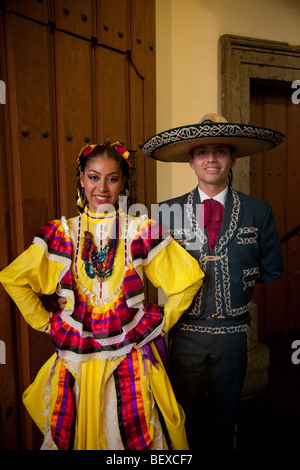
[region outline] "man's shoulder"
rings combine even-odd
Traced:
[[[261,210],[265,211],[269,208],[270,204],[270,203],[260,199],[254,197],[242,192],[236,191],[243,206],[247,208],[252,208],[255,210]]]

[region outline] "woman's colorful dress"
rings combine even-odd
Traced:
[[[56,352],[39,371],[35,380],[24,393],[23,400],[27,409],[45,437],[42,449],[188,449],[184,428],[184,414],[176,400],[165,368],[163,334],[169,330],[189,306],[202,283],[203,274],[197,262],[153,221],[129,216],[123,212],[106,216],[90,213],[86,208],[82,215],[71,219],[53,220],[44,225],[28,249],[0,273],[0,280],[19,308],[28,323],[34,328],[49,333],[56,347]],[[103,249],[115,225],[116,217],[119,217],[119,238],[112,275],[101,282],[87,276],[81,256],[85,231],[92,233],[97,250]],[[164,307],[146,303],[144,293],[144,274],[155,287],[161,287],[169,299]],[[68,299],[64,310],[51,314],[43,307],[38,296],[55,292]]]

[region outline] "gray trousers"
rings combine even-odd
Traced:
[[[191,450],[204,450],[219,449],[233,451],[239,403],[242,387],[245,379],[247,367],[248,345],[246,332],[240,332],[221,334],[214,334],[195,331],[184,331],[177,329],[172,338],[170,353],[171,379],[178,402],[182,405],[186,415],[186,428],[189,445]]]

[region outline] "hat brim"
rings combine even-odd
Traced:
[[[205,121],[201,123],[171,129],[156,135],[147,140],[143,145],[142,150],[144,154],[158,160],[168,162],[189,162],[191,155],[191,150],[199,145],[212,144],[226,144],[234,148],[238,158],[270,150],[277,146],[285,139],[283,133],[266,128],[255,126],[231,123]]]

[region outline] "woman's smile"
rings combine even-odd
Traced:
[[[81,184],[85,191],[90,211],[94,212],[106,210],[108,208],[100,207],[98,206],[111,205],[115,207],[119,197],[120,193],[124,187],[125,179],[122,175],[122,172],[117,163],[113,160],[104,155],[96,158],[89,162],[80,177]]]

